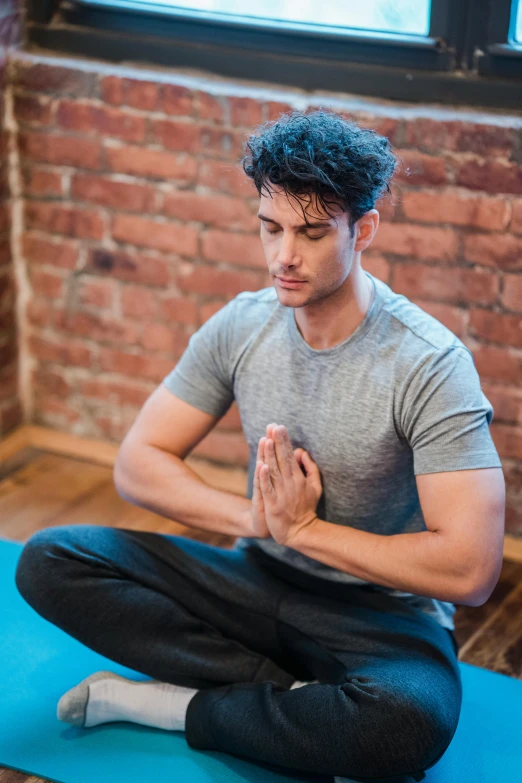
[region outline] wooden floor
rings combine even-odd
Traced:
[[[86,459],[79,459],[27,445],[0,464],[0,537],[24,543],[37,530],[53,525],[94,524],[180,535],[228,548],[233,545],[235,538],[195,530],[135,506],[121,499],[114,487],[112,467]],[[456,636],[460,647],[459,660],[522,680],[522,563],[505,559],[500,579],[489,601],[481,607],[458,606],[454,619]],[[43,783],[43,779],[0,767],[0,783]],[[223,488],[233,491],[230,482]]]

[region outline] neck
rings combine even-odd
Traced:
[[[333,347],[347,339],[357,328],[366,315],[371,305],[373,290],[372,282],[358,264],[354,265],[345,281],[332,295],[317,302],[313,302],[305,307],[295,309],[294,314],[296,324],[304,340],[313,348],[317,350],[322,350]]]

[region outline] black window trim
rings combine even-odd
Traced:
[[[432,0],[430,30],[427,36],[400,35],[302,24],[287,24],[266,20],[252,20],[182,9],[136,7],[123,9],[110,4],[110,0],[28,0],[27,43],[55,52],[118,62],[194,68],[231,78],[251,79],[300,88],[335,91],[409,102],[465,104],[491,109],[522,110],[522,45],[513,44],[515,19],[511,14],[512,0]]]

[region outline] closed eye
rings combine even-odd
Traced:
[[[308,235],[305,235],[308,240],[313,241],[317,241],[321,239],[327,235],[322,235],[318,237],[312,237]],[[278,233],[278,230],[274,231],[269,231],[271,230],[266,229],[267,234],[274,234]]]

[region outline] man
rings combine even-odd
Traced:
[[[494,410],[482,392],[471,352],[450,330],[361,267],[361,254],[371,243],[380,222],[375,200],[387,192],[396,164],[388,140],[329,111],[285,114],[250,137],[243,167],[259,191],[260,234],[273,286],[234,297],[195,333],[180,361],[146,402],[121,447],[115,467],[115,484],[124,498],[192,527],[239,536],[231,551],[181,537],[91,525],[48,528],[35,534],[23,549],[16,575],[18,589],[39,613],[102,655],[155,679],[136,682],[105,671],[91,675],[59,699],[58,718],[85,728],[118,719],[184,732],[190,747],[221,750],[268,766],[329,775],[370,778],[412,774],[418,779],[444,754],[458,725],[462,691],[452,617],[457,603],[475,606],[485,602],[496,584],[502,564],[505,493],[501,463],[488,430]],[[247,498],[212,489],[182,461],[226,412],[236,398],[250,452]]]

